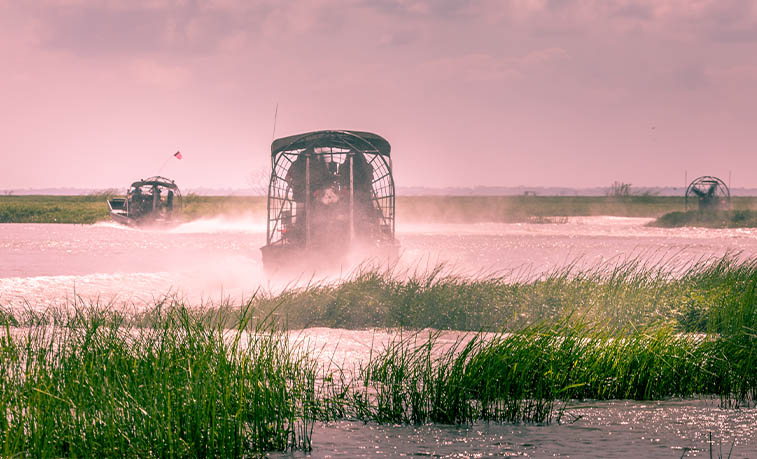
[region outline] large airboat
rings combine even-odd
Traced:
[[[114,198],[107,200],[112,220],[118,223],[130,226],[147,226],[151,225],[162,226],[178,222],[178,215],[182,207],[182,198],[180,190],[174,181],[160,176],[155,176],[146,179],[142,179],[131,184],[125,198]]]
[[[272,166],[268,195],[267,242],[261,249],[265,268],[268,272],[340,267],[354,254],[362,258],[393,257],[397,252],[395,237],[395,196],[389,142],[374,133],[355,131],[318,131],[277,139],[271,144]]]

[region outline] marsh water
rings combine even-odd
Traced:
[[[220,219],[193,221],[169,230],[136,230],[109,223],[87,225],[0,224],[0,305],[5,308],[44,308],[69,304],[78,299],[121,307],[143,308],[166,293],[178,295],[197,305],[226,298],[242,300],[260,289],[276,290],[301,282],[337,279],[341,273],[305,273],[297,279],[268,280],[263,272],[259,248],[265,242],[265,229],[257,219]],[[671,400],[651,403],[620,401],[595,403],[585,402],[569,406],[561,424],[544,425],[477,424],[470,426],[384,426],[347,422],[316,424],[313,435],[313,457],[400,456],[490,456],[657,457],[708,456],[711,436],[715,458],[722,448],[723,457],[740,457],[757,457],[757,408],[721,409],[717,400]],[[502,275],[526,280],[571,265],[594,267],[635,258],[681,268],[727,252],[746,257],[757,256],[757,229],[666,229],[645,227],[648,219],[608,217],[584,217],[553,224],[398,224],[397,235],[401,245],[401,257],[394,269],[398,272],[422,271],[443,263],[448,271],[470,276]],[[314,343],[334,346],[344,362],[357,363],[366,356],[377,332],[330,329],[313,329],[297,333]],[[345,267],[340,275],[348,275],[352,267]]]

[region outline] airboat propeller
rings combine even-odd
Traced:
[[[730,207],[730,191],[725,183],[719,178],[712,176],[702,176],[691,182],[687,188],[685,196],[685,200],[686,210],[688,210],[690,200],[698,202],[698,210],[703,211],[709,211],[728,210]]]

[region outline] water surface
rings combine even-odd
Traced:
[[[92,225],[0,224],[0,306],[38,308],[69,304],[76,297],[120,307],[126,304],[140,309],[170,291],[195,303],[227,297],[240,300],[260,289],[277,289],[288,282],[270,281],[263,273],[259,248],[265,242],[265,227],[253,219],[213,219],[188,223],[170,230],[136,230],[109,223]],[[571,405],[562,424],[541,425],[478,424],[471,426],[382,426],[350,422],[315,425],[313,457],[399,456],[403,455],[472,457],[495,456],[652,457],[709,457],[709,434],[715,442],[715,458],[722,443],[724,458],[733,444],[733,457],[757,457],[757,409],[723,410],[715,400],[675,400],[650,403],[619,401]],[[635,258],[681,266],[730,252],[745,257],[757,256],[757,231],[752,229],[667,229],[646,227],[647,219],[607,217],[570,218],[566,224],[398,225],[397,235],[402,247],[400,270],[420,270],[444,262],[450,270],[467,275],[503,274],[520,278],[539,275],[571,264],[588,267]],[[343,366],[357,366],[373,347],[392,338],[386,333],[329,329],[314,329],[292,332],[318,350],[324,365],[333,360]],[[301,276],[300,281],[310,281],[312,273]],[[453,334],[445,338],[452,342],[457,337]],[[316,279],[333,275],[315,274]]]

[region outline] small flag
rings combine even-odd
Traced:
[[[182,154],[179,152],[181,151],[177,151],[174,155],[177,159],[181,160],[182,158]]]

